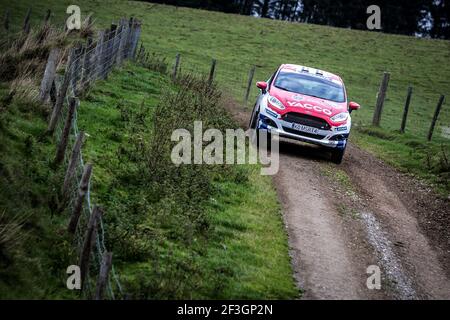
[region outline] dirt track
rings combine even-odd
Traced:
[[[302,299],[450,299],[450,252],[448,224],[450,209],[448,200],[439,199],[425,187],[413,179],[400,173],[359,148],[349,144],[343,165],[337,166],[330,163],[327,156],[319,147],[282,141],[280,145],[280,170],[274,179],[283,208],[283,214],[288,232],[294,275],[303,292]],[[366,271],[369,265],[380,266],[382,281],[380,290],[369,290],[366,285],[367,276]],[[250,112],[235,105],[230,105],[231,114],[245,127]],[[336,172],[345,179],[334,178]]]

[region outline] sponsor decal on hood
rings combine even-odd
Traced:
[[[315,97],[305,95],[297,93],[288,92],[272,86],[269,93],[271,97],[272,96],[278,99],[287,109],[282,111],[277,110],[278,113],[283,114],[290,111],[305,113],[316,116],[324,118],[330,118],[337,114],[347,111],[347,106],[346,102],[341,103],[330,101],[323,99]]]
[[[323,113],[329,116],[333,115],[332,114],[332,111],[326,108],[324,108],[320,106],[311,104],[312,103],[304,103],[296,101],[287,101],[287,106],[291,107],[295,107],[302,108],[306,110],[312,110],[318,113]]]

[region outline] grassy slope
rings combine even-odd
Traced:
[[[1,214],[8,218],[15,217],[24,222],[22,229],[12,239],[13,247],[3,255],[0,249],[0,299],[47,298],[75,298],[76,294],[64,288],[67,267],[76,258],[73,254],[71,240],[64,231],[66,220],[64,216],[51,214],[49,207],[53,201],[52,197],[60,184],[61,172],[53,172],[49,166],[55,153],[55,147],[51,138],[42,136],[47,126],[44,116],[48,111],[39,104],[31,104],[16,99],[8,108],[8,112],[0,113],[0,220],[4,224]],[[8,92],[8,88],[1,84],[0,97]]]
[[[340,74],[346,83],[350,98],[361,103],[363,108],[354,115],[355,124],[365,129],[353,132],[353,141],[376,153],[394,165],[438,183],[441,190],[450,190],[447,176],[436,177],[435,173],[439,173],[439,155],[442,149],[449,153],[449,139],[444,137],[443,130],[450,126],[450,109],[448,103],[444,105],[432,143],[427,143],[425,137],[440,94],[450,95],[450,42],[415,38],[310,25],[290,23],[167,6],[155,6],[147,3],[116,1],[79,1],[83,13],[94,12],[98,21],[106,27],[112,19],[126,12],[143,20],[143,31],[142,38],[150,50],[172,59],[178,51],[182,54],[182,66],[186,69],[194,69],[207,73],[211,58],[218,59],[217,79],[223,84],[228,86],[237,99],[242,99],[248,71],[251,65],[258,65],[256,76],[257,80],[266,79],[280,63],[291,62],[314,66]],[[371,122],[376,95],[383,70],[391,72],[391,81],[382,121],[382,132],[365,127]],[[19,22],[23,17],[26,7],[31,3],[41,17],[46,8],[51,7],[61,22],[67,1],[41,1],[37,3],[27,0],[14,4],[15,19]],[[402,109],[408,85],[415,87],[406,135],[399,135],[396,131],[400,126]],[[430,168],[426,163],[426,154],[432,155]],[[254,88],[252,95],[257,93]]]

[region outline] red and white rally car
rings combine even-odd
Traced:
[[[266,130],[270,133],[276,132],[280,136],[324,146],[331,149],[332,161],[336,163],[341,163],[345,150],[351,127],[351,112],[360,108],[359,104],[352,102],[347,102],[346,90],[342,79],[337,75],[317,69],[291,64],[282,64],[267,82],[258,82],[257,86],[261,91],[254,108],[250,122],[250,129]]]

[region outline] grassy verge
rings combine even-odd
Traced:
[[[54,200],[51,196],[56,194],[62,176],[60,171],[54,172],[49,166],[55,151],[54,143],[50,137],[42,136],[47,124],[45,120],[48,110],[40,104],[16,98],[10,103],[1,105],[4,109],[0,111],[0,278],[0,298],[22,299],[27,298],[76,298],[76,294],[65,288],[65,270],[75,258],[72,243],[64,231],[67,217],[52,214]],[[8,96],[8,88],[2,83],[0,91],[0,97]]]

